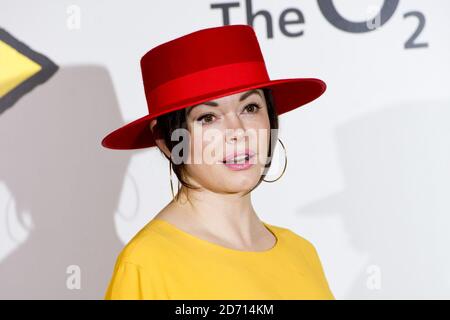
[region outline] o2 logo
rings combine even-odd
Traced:
[[[337,10],[333,0],[317,0],[318,5],[321,12],[324,17],[331,25],[340,30],[351,33],[367,33],[376,30],[388,22],[394,14],[399,4],[399,0],[384,0],[381,9],[377,9],[373,6],[368,6],[369,12],[373,17],[366,21],[351,21],[342,16]],[[286,25],[293,24],[304,24],[305,20],[303,13],[297,8],[290,7],[282,11],[278,20],[278,25],[282,34],[288,37],[298,37],[304,34],[303,30],[294,33],[287,30]],[[404,14],[403,18],[407,18],[412,17],[418,19],[418,24],[416,28],[409,38],[405,40],[404,47],[406,49],[419,48],[428,47],[428,43],[420,43],[416,41],[423,30],[425,25],[425,18],[424,14],[418,11],[411,11]],[[257,16],[261,16],[265,18],[267,22],[267,34],[268,38],[273,38],[273,15],[268,11],[263,9],[253,12],[252,4],[252,0],[245,0],[245,9],[247,24],[252,25],[254,20]],[[223,25],[230,25],[230,10],[233,8],[240,8],[240,2],[227,2],[225,3],[219,3],[211,4],[210,9],[219,9],[222,11]]]
[[[346,19],[338,13],[333,3],[333,0],[318,0],[318,3],[320,10],[327,21],[337,28],[341,30],[353,33],[364,33],[373,31],[385,24],[394,14],[399,4],[399,0],[384,0],[382,7],[372,20],[361,22],[353,22]],[[417,43],[416,41],[420,34],[423,30],[425,25],[425,17],[420,11],[412,11],[404,14],[403,18],[414,17],[418,18],[418,25],[416,29],[413,33],[407,40],[404,45],[405,50],[406,49],[428,47],[428,43]]]

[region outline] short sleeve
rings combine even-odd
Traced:
[[[105,300],[143,300],[164,299],[168,299],[167,292],[164,285],[163,280],[157,272],[152,272],[135,263],[125,260],[119,260],[116,263],[114,270],[104,297]]]
[[[310,262],[313,266],[324,287],[328,292],[329,296],[332,300],[336,300],[330,288],[320,259],[316,249],[314,245],[311,242],[307,240],[308,246],[308,257],[309,255]]]
[[[105,295],[105,300],[110,300],[127,299],[132,300],[143,299],[143,294],[142,281],[143,276],[141,268],[137,265],[130,262],[124,261],[119,261],[116,265]]]

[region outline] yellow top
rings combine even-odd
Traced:
[[[164,220],[153,219],[133,237],[118,256],[110,282],[105,295],[105,299],[203,299],[207,300],[220,299],[228,300],[233,299],[335,299],[329,287],[318,255],[312,243],[288,229],[264,223],[266,227],[277,239],[276,244],[270,249],[263,251],[243,251],[225,247],[197,237]]]

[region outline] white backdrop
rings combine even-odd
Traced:
[[[60,68],[49,80],[26,94],[0,115],[0,298],[102,299],[116,256],[124,244],[169,201],[171,196],[167,163],[157,150],[123,151],[104,149],[100,144],[102,137],[110,131],[145,114],[147,110],[139,66],[139,58],[152,47],[195,30],[226,24],[252,24],[256,31],[271,79],[315,76],[328,84],[327,92],[314,102],[280,117],[280,136],[288,151],[288,168],[282,179],[272,184],[261,184],[253,196],[255,207],[261,218],[270,223],[288,228],[310,240],[317,248],[331,288],[337,299],[450,298],[450,167],[450,25],[448,1],[391,0],[303,1],[285,0],[221,1],[45,1],[3,0],[0,11],[0,27],[56,63]],[[227,16],[223,10],[211,6],[235,3]],[[276,176],[281,168],[275,165],[269,174]],[[295,22],[280,28],[280,19]],[[265,10],[251,21],[248,17],[260,10]]]

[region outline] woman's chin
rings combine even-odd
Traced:
[[[259,173],[259,170],[246,171],[232,171],[225,176],[222,177],[222,183],[228,187],[227,189],[230,189],[238,191],[245,191],[250,189],[254,187],[258,182],[261,176]]]

